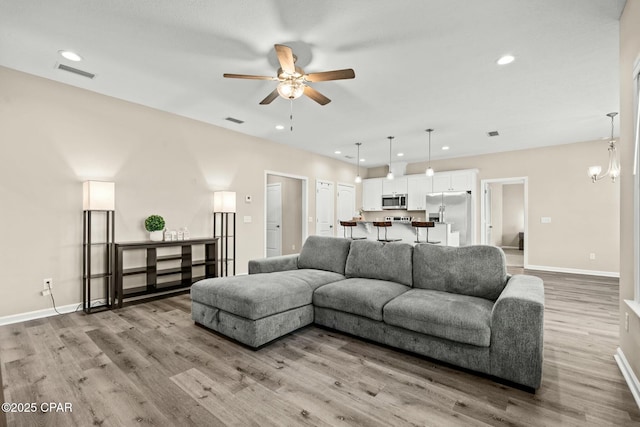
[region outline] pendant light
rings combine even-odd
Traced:
[[[611,137],[610,137],[608,150],[609,154],[609,162],[607,171],[604,174],[600,175],[602,168],[598,165],[589,167],[588,174],[594,183],[610,175],[612,183],[615,183],[617,178],[620,174],[620,164],[616,147],[616,142],[614,138],[614,117],[619,113],[615,112],[611,112],[606,115],[611,118]]]
[[[357,175],[355,179],[355,183],[360,183],[362,182],[362,178],[361,178],[359,173],[360,153],[360,147],[362,144],[363,143],[359,142],[355,144],[357,147]]]
[[[394,136],[390,136],[388,137],[389,141],[389,169],[388,173],[386,177],[389,180],[393,180],[394,178],[394,176],[391,168],[392,152],[392,141],[394,138]]]
[[[426,133],[427,132],[429,136],[428,147],[428,156],[429,154],[428,161],[428,167],[425,172],[426,176],[431,177],[434,175],[434,171],[432,167],[431,166],[431,133],[435,130],[431,128],[428,129],[426,129]]]

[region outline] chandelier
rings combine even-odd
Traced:
[[[616,147],[616,142],[614,138],[614,117],[619,113],[615,112],[611,112],[606,115],[611,118],[611,136],[608,143],[609,145],[608,149],[609,155],[609,162],[607,171],[601,175],[602,169],[600,165],[588,167],[588,173],[593,183],[594,183],[610,175],[612,183],[615,183],[620,174],[620,164],[618,154]]]

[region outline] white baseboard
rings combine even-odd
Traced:
[[[629,365],[627,360],[621,348],[619,346],[616,353],[614,357],[621,371],[634,398],[637,405],[640,409],[640,382]]]
[[[56,315],[69,313],[81,310],[82,306],[82,302],[57,307],[57,312],[52,308],[45,309],[1,317],[0,318],[0,326],[23,322]],[[104,304],[104,300],[96,300],[91,303],[93,304]]]
[[[524,268],[526,269],[543,271],[576,274],[585,275],[589,275],[606,277],[619,278],[621,273],[617,272],[600,271],[592,270],[588,270],[568,268],[546,266],[532,265],[525,265]]]

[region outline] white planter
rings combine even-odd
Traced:
[[[153,241],[163,241],[163,231],[154,231],[150,232],[150,240]]]

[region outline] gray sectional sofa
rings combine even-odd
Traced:
[[[308,324],[314,323],[500,378],[535,389],[539,388],[542,374],[544,297],[542,280],[530,275],[507,275],[504,253],[498,248],[489,246],[447,247],[424,244],[382,243],[373,241],[311,236],[304,244],[300,254],[249,261],[249,275],[201,280],[192,286],[192,317],[195,322],[252,347],[258,347]]]

